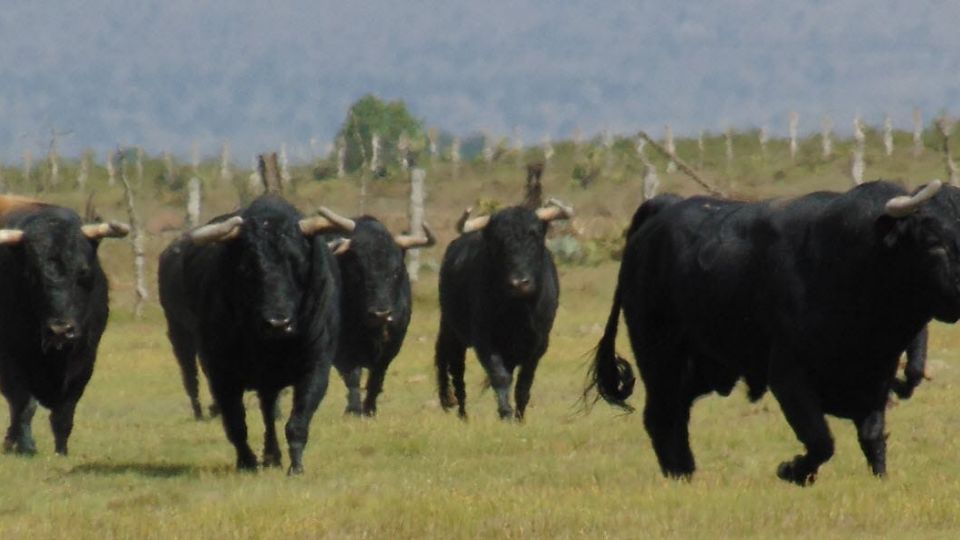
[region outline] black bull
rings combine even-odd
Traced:
[[[424,225],[424,234],[414,235],[402,234],[392,235],[380,221],[370,216],[363,216],[352,219],[341,216],[324,207],[319,212],[338,227],[337,235],[343,237],[331,242],[341,271],[342,283],[341,315],[342,321],[338,351],[334,363],[348,390],[346,413],[373,416],[377,410],[377,399],[382,390],[387,369],[400,350],[410,321],[412,308],[410,279],[403,260],[407,249],[433,246],[435,240],[430,230]],[[365,398],[361,400],[361,372],[364,368],[369,371]]]
[[[108,284],[96,254],[101,238],[125,236],[130,228],[119,223],[83,224],[76,213],[65,208],[14,197],[0,197],[0,347],[0,388],[10,407],[10,424],[4,440],[4,450],[30,455],[36,452],[31,426],[38,402],[51,410],[50,421],[57,453],[66,455],[76,407],[93,372],[98,346],[108,318]]]
[[[339,328],[340,274],[332,254],[317,233],[333,228],[323,217],[303,218],[298,211],[278,196],[264,195],[241,212],[220,217],[175,241],[161,254],[159,271],[160,299],[168,322],[168,334],[181,366],[198,355],[210,385],[211,393],[221,410],[226,434],[236,450],[239,469],[254,469],[258,462],[248,444],[242,392],[248,389],[258,392],[265,428],[264,466],[280,466],[281,458],[273,416],[278,395],[283,387],[293,386],[293,407],[286,428],[291,474],[300,474],[310,421],[326,391],[330,367],[336,351]]]
[[[860,445],[873,473],[883,475],[886,469],[885,409],[901,351],[922,345],[922,331],[931,318],[954,323],[960,316],[960,258],[957,192],[934,182],[910,198],[896,185],[875,181],[842,194],[816,193],[790,200],[747,203],[699,197],[679,201],[669,197],[652,199],[637,212],[626,246],[611,313],[593,365],[593,381],[604,400],[624,407],[634,382],[629,364],[614,353],[614,341],[621,307],[646,391],[644,421],[664,475],[687,477],[696,469],[687,434],[690,409],[695,398],[713,391],[727,396],[738,379],[745,379],[751,399],[759,399],[769,386],[806,453],[780,464],[777,476],[802,485],[813,481],[820,465],[832,457],[834,446],[824,413],[853,420]]]

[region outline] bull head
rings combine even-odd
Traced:
[[[195,245],[228,242],[238,237],[244,223],[242,216],[234,216],[222,221],[201,226],[189,232],[187,236]],[[326,218],[321,216],[305,217],[299,220],[298,226],[302,234],[307,237],[311,237],[317,234],[339,229],[337,225]]]
[[[563,203],[556,199],[552,198],[548,200],[547,206],[542,207],[535,210],[537,217],[544,222],[549,222],[560,219],[569,219],[573,217],[574,213],[572,207]],[[488,225],[490,220],[490,216],[481,216],[474,218],[470,218],[471,208],[466,208],[457,222],[457,228],[460,233],[464,234],[482,229]]]

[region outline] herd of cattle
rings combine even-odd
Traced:
[[[813,483],[819,466],[832,457],[833,443],[824,414],[853,420],[861,447],[875,475],[885,474],[885,411],[890,391],[907,398],[922,378],[929,320],[956,322],[960,316],[960,190],[934,181],[912,194],[881,180],[841,193],[821,192],[795,198],[754,202],[662,195],[640,205],[630,224],[611,311],[591,369],[589,392],[626,409],[635,381],[631,366],[614,349],[621,309],[646,393],[644,423],[664,475],[689,478],[695,468],[688,432],[690,410],[697,397],[713,392],[728,396],[738,379],[745,381],[750,399],[758,400],[769,387],[806,452],[778,466],[778,477],[802,485]],[[265,194],[240,211],[218,217],[174,240],[159,256],[159,290],[169,336],[195,416],[204,416],[198,396],[198,358],[240,469],[282,465],[275,424],[279,391],[293,386],[293,405],[285,428],[291,474],[301,473],[311,419],[326,392],[332,366],[347,385],[347,413],[375,415],[387,368],[400,349],[412,314],[410,284],[404,263],[405,250],[435,244],[431,230],[394,236],[374,217],[345,218],[327,209],[306,217],[277,194]],[[0,386],[11,410],[3,449],[23,454],[36,453],[30,425],[38,402],[49,409],[57,453],[66,454],[75,407],[89,381],[108,314],[107,282],[96,252],[102,238],[126,236],[128,228],[120,223],[84,223],[74,211],[30,199],[2,195],[0,205]],[[559,279],[545,239],[550,221],[570,218],[573,210],[553,199],[543,206],[537,197],[489,215],[459,219],[459,236],[447,248],[440,271],[440,317],[435,359],[440,404],[466,418],[465,351],[473,347],[495,391],[500,418],[523,420],[539,359],[544,355],[558,305]],[[257,391],[266,430],[261,461],[248,444],[243,393]],[[899,356],[909,355],[905,381],[896,378]],[[361,369],[369,370],[365,397],[360,389]]]

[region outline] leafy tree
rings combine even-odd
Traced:
[[[372,158],[372,137],[375,132],[380,137],[380,151],[379,158],[381,165],[395,165],[399,160],[397,144],[403,133],[410,142],[408,151],[415,152],[424,149],[423,123],[410,114],[404,102],[399,100],[387,102],[368,94],[352,104],[337,135],[346,144],[345,166],[347,171],[355,171]]]

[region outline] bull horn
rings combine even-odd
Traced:
[[[426,222],[422,223],[423,235],[396,235],[394,238],[395,243],[402,249],[407,249],[429,247],[435,245],[436,239]]]
[[[490,216],[481,216],[474,218],[469,217],[472,211],[472,207],[467,207],[457,222],[457,230],[462,234],[464,234],[482,229],[489,223]]]
[[[349,218],[340,215],[325,207],[321,206],[317,211],[331,222],[347,232],[353,232],[356,227],[356,222]]]
[[[131,229],[129,225],[122,223],[112,221],[110,222],[81,225],[81,230],[84,236],[90,240],[98,240],[104,238],[122,238],[129,234]]]
[[[15,245],[21,243],[23,236],[23,231],[16,229],[0,229],[0,245]]]
[[[548,222],[559,219],[569,219],[573,217],[574,213],[572,206],[567,205],[556,199],[552,198],[548,200],[548,206],[540,208],[535,211],[538,218],[543,221]]]
[[[891,199],[885,204],[885,211],[887,215],[896,218],[902,218],[914,212],[924,203],[933,197],[942,187],[942,181],[935,179],[923,187],[918,192],[911,196],[898,196]]]
[[[243,218],[240,216],[235,216],[220,222],[212,223],[199,227],[189,232],[188,235],[192,242],[197,245],[202,245],[210,243],[227,241],[236,238],[240,232],[240,228],[243,223]]]
[[[308,236],[312,236],[319,233],[331,231],[340,230],[339,226],[333,223],[325,217],[321,216],[313,216],[300,219],[298,223],[300,229],[303,235]]]
[[[327,243],[328,249],[335,255],[341,255],[349,250],[350,246],[350,239],[342,238],[338,238]]]

